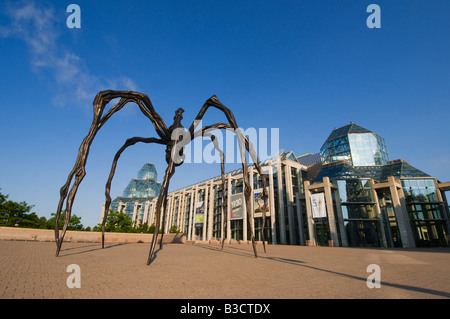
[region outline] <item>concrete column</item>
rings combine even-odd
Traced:
[[[312,217],[311,201],[310,197],[311,193],[309,189],[310,183],[309,181],[305,181],[304,183],[305,197],[305,201],[307,212],[307,217],[308,227],[310,242],[310,246],[316,246],[316,242],[314,225],[314,221]]]
[[[342,213],[341,200],[337,186],[334,190],[335,199],[336,207],[336,213],[338,220],[338,226],[340,231],[341,237],[341,243],[343,247],[347,247],[349,246],[347,233],[345,227]]]
[[[283,187],[282,174],[281,163],[277,163],[277,169],[278,191],[279,210],[278,215],[279,226],[280,236],[280,244],[286,244],[286,230],[285,219],[284,208]]]
[[[209,203],[209,207],[208,212],[209,210],[208,219],[208,227],[207,236],[206,240],[210,240],[212,239],[213,227],[214,204],[214,195],[215,197],[214,189],[214,185],[212,180],[210,181],[209,190],[209,195],[210,199]]]
[[[158,198],[156,198],[153,200],[152,209],[152,222],[151,224],[155,223],[156,225],[156,209]]]
[[[230,219],[230,215],[229,213],[231,205],[232,186],[231,185],[231,173],[229,173],[227,179],[228,186],[227,197],[227,207],[226,211],[227,225],[226,224],[227,229],[223,231],[227,233],[226,234],[227,242],[230,243],[231,241],[231,234]]]
[[[204,241],[208,240],[206,239],[207,229],[207,224],[209,209],[209,199],[208,195],[209,193],[209,189],[208,185],[206,185],[204,191],[205,191],[204,208],[204,216],[202,234],[202,240]]]
[[[299,241],[300,245],[305,245],[304,233],[303,228],[303,218],[301,210],[301,203],[299,198],[300,196],[300,192],[298,192],[296,198],[296,208],[297,206],[296,212],[298,220],[298,224],[299,234],[298,233]]]
[[[143,204],[144,206],[143,222],[142,220],[143,225],[145,223],[149,224],[148,223],[149,207],[149,203],[151,202],[147,201]]]
[[[132,224],[134,225],[136,221],[136,217],[137,213],[138,202],[135,202],[134,205],[132,219]]]
[[[195,200],[192,213],[193,218],[191,222],[192,223],[191,225],[192,229],[191,233],[192,237],[192,240],[196,240],[197,239],[195,233],[195,221],[197,204],[199,201],[199,196],[198,194],[200,190],[197,185],[195,188]]]
[[[166,208],[163,212],[162,217],[162,221],[160,222],[164,222],[164,228],[163,230],[165,234],[167,234],[169,229],[170,229],[169,226],[172,222],[173,212],[172,206],[173,200],[173,196],[168,195],[167,197],[167,201]],[[163,207],[164,209],[164,204]]]
[[[269,165],[269,202],[271,221],[271,225],[270,225],[272,232],[272,242],[273,244],[277,244],[277,236],[275,224],[275,208],[274,197],[273,176],[273,167]]]
[[[440,207],[441,218],[444,218],[446,221],[446,229],[448,235],[450,232],[450,222],[449,218],[450,214],[448,203],[444,200],[445,194],[442,193],[446,191],[446,189],[450,188],[450,182],[444,183],[438,183],[438,182],[434,177],[434,184],[436,189],[437,199],[438,201],[443,203]],[[443,186],[441,190],[441,185]]]
[[[194,223],[195,211],[195,207],[197,199],[197,187],[194,187],[192,191],[191,203],[191,207],[189,217],[188,240],[193,240],[194,236],[195,233],[193,232],[195,221]]]
[[[300,200],[300,196],[302,187],[301,182],[302,178],[301,177],[301,168],[296,168],[297,179],[297,183],[298,191],[296,195],[296,212],[297,216],[299,233],[298,236],[300,245],[305,245],[305,240],[303,224],[304,223],[303,218],[302,209],[302,205]],[[293,185],[292,185],[292,191],[293,189]]]
[[[336,225],[336,221],[334,212],[332,195],[331,193],[332,189],[332,185],[330,182],[329,177],[325,177],[323,178],[324,188],[325,198],[327,210],[328,219],[330,232],[331,234],[331,238],[333,242],[333,246],[339,246],[339,240],[338,233]]]
[[[179,215],[179,222],[178,226],[180,231],[182,231],[184,228],[185,215],[186,205],[185,191],[184,188],[181,194],[180,212]]]
[[[406,207],[406,203],[404,199],[403,191],[401,187],[397,187],[394,176],[389,176],[388,179],[389,187],[391,195],[398,226],[403,247],[406,248],[411,248],[415,247],[415,243],[410,224],[409,219],[408,213]]]
[[[176,225],[179,229],[180,223],[180,219],[182,203],[182,195],[181,197],[182,192],[176,192],[178,193],[174,194],[174,202],[173,206],[174,216],[173,225],[171,226]],[[176,217],[175,219],[175,209],[177,206]]]
[[[371,190],[372,196],[376,204],[375,205],[374,204],[376,213],[379,219],[380,230],[381,234],[380,235],[381,240],[381,244],[384,248],[388,247],[385,229],[384,225],[383,220],[382,212],[380,206],[377,193],[375,189],[373,188],[374,182],[372,178],[370,181],[371,186]]]
[[[253,197],[254,199],[254,193],[253,180],[254,174],[253,167],[249,167],[249,178],[250,182],[249,182],[251,190],[250,195],[250,208],[249,208],[252,213],[253,218],[249,221],[248,220],[246,209],[244,212],[243,219],[243,241],[247,243],[248,230],[247,232],[248,227],[253,227],[254,231],[255,230],[254,223],[254,218],[253,213],[255,208],[254,207],[254,202]],[[251,226],[247,226],[249,222],[250,224],[251,222]],[[245,202],[245,199],[243,195],[243,199]],[[254,233],[256,239],[256,232],[255,234]]]

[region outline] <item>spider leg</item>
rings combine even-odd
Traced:
[[[163,202],[162,214],[163,214],[161,222],[162,223],[161,228],[162,230],[160,244],[160,250],[162,249],[163,245],[163,240],[165,225],[166,210],[167,198],[167,188],[166,191]]]
[[[204,135],[202,136],[210,136],[216,150],[220,153],[221,159],[221,170],[222,192],[222,229],[225,231],[227,224],[226,202],[225,197],[225,182],[224,161],[224,154],[217,143],[216,136],[211,134],[207,132],[206,132],[202,134]],[[221,249],[223,250],[225,238],[225,237],[222,231],[222,238]]]
[[[134,138],[127,139],[125,143],[118,151],[115,155],[114,158],[111,169],[105,188],[105,198],[106,196],[104,214],[102,224],[102,248],[104,248],[104,242],[105,226],[108,215],[111,202],[110,192],[112,180],[114,176],[118,160],[121,155],[125,150],[127,148],[139,142],[148,143],[154,143],[166,145],[162,139],[152,138],[132,137]]]
[[[155,250],[158,234],[161,222],[161,213],[164,213],[161,208],[165,201],[167,196],[167,192],[170,180],[173,175],[175,171],[175,163],[171,160],[166,170],[165,176],[161,188],[160,193],[157,200],[156,207],[156,218],[155,227],[152,240],[150,249],[147,261],[148,266],[152,261]]]
[[[206,102],[190,129],[195,129],[196,121],[201,120],[206,110],[211,105],[208,101],[213,100],[214,104],[213,106],[219,105],[219,109],[225,113],[230,121],[230,124],[224,123],[219,123],[204,127],[195,132],[191,131],[191,139],[204,135],[206,131],[217,129],[225,129],[232,130],[236,135],[238,139],[242,163],[243,172],[243,176],[248,176],[247,162],[246,160],[244,148],[248,151],[254,163],[256,168],[262,179],[263,187],[264,212],[262,215],[261,237],[265,254],[266,252],[264,230],[266,217],[266,213],[268,209],[268,196],[266,176],[262,172],[257,155],[250,141],[238,128],[231,111],[220,103],[217,98],[213,97]],[[246,204],[248,220],[250,221],[252,217],[250,210],[250,200],[251,190],[247,178],[243,178],[244,186],[244,195]],[[255,258],[257,255],[255,244],[253,224],[250,224],[251,237]]]
[[[169,141],[170,137],[169,132],[162,119],[155,111],[147,95],[136,92],[128,91],[103,91],[98,93],[94,100],[93,106],[94,108],[94,117],[91,126],[87,135],[83,140],[80,146],[76,162],[72,170],[69,174],[66,183],[60,188],[60,197],[55,218],[55,227],[56,255],[58,257],[70,218],[74,199],[80,184],[86,174],[85,167],[91,144],[94,138],[99,130],[113,114],[121,109],[129,102],[135,102],[139,107],[143,114],[150,119],[153,124],[158,135],[165,141]],[[64,225],[61,235],[59,229],[59,221],[64,201],[66,201],[66,208],[64,216]],[[106,105],[112,100],[120,97],[120,101],[115,105],[103,116],[102,115]],[[69,188],[75,175],[75,179],[69,191]]]

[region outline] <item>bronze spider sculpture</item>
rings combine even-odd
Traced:
[[[104,239],[105,225],[111,201],[110,189],[119,157],[125,149],[139,142],[146,143],[156,143],[166,146],[165,155],[167,166],[156,205],[155,227],[147,261],[147,266],[152,262],[154,254],[161,222],[164,218],[166,200],[170,180],[175,172],[175,167],[182,165],[184,158],[183,149],[190,141],[199,136],[209,136],[221,156],[222,192],[222,221],[223,229],[226,230],[226,209],[224,167],[224,155],[217,142],[216,137],[209,132],[219,129],[231,130],[236,134],[241,155],[243,174],[245,205],[246,205],[254,256],[257,257],[257,253],[253,226],[251,222],[252,218],[250,202],[251,190],[248,179],[248,170],[245,149],[248,151],[263,182],[263,198],[266,210],[268,203],[268,195],[266,187],[266,176],[262,173],[258,159],[250,141],[239,129],[233,114],[230,109],[221,103],[215,95],[208,99],[204,104],[193,122],[187,131],[181,124],[183,109],[179,108],[175,113],[174,122],[168,129],[162,119],[154,109],[150,100],[147,95],[138,92],[128,91],[116,91],[108,90],[99,92],[93,101],[94,111],[94,118],[88,134],[81,143],[76,162],[65,183],[60,190],[60,197],[55,220],[55,239],[57,247],[56,256],[59,254],[68,225],[75,196],[80,183],[86,175],[85,167],[91,144],[98,131],[114,113],[123,108],[127,103],[132,102],[136,103],[141,111],[152,123],[159,138],[152,137],[148,138],[136,137],[128,139],[115,155],[105,189],[105,210],[102,226],[102,248],[104,248]],[[218,123],[195,130],[209,107],[215,107],[224,113],[229,123]],[[61,234],[59,228],[59,220],[65,199],[66,201],[66,209],[64,215],[64,224]],[[120,98],[119,102],[113,106],[103,115],[106,106],[111,100]],[[261,236],[265,252],[266,251],[264,237],[265,214],[263,214]],[[222,250],[225,238],[222,232]],[[162,234],[159,247],[162,248]]]

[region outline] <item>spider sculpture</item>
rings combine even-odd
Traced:
[[[74,200],[78,187],[86,174],[85,167],[91,144],[98,131],[114,113],[123,108],[127,103],[132,102],[136,103],[143,114],[151,121],[159,138],[152,137],[148,138],[136,137],[128,139],[115,155],[105,189],[105,211],[102,226],[102,248],[104,248],[104,236],[105,224],[111,201],[110,192],[111,183],[114,176],[118,159],[125,149],[139,142],[144,143],[156,143],[166,146],[165,155],[167,166],[156,205],[155,227],[147,261],[147,266],[152,262],[154,254],[161,222],[164,218],[165,204],[170,180],[175,172],[175,168],[183,164],[184,158],[183,150],[187,143],[196,138],[202,136],[210,137],[221,157],[222,190],[225,190],[224,163],[224,155],[218,144],[215,136],[209,133],[214,130],[223,129],[231,130],[236,134],[240,151],[242,163],[245,202],[249,224],[254,256],[257,257],[257,253],[253,226],[251,222],[252,218],[250,202],[251,190],[248,179],[248,170],[245,149],[248,151],[263,182],[263,197],[266,211],[268,203],[268,195],[266,187],[266,176],[262,173],[257,156],[249,140],[238,128],[235,118],[231,110],[221,103],[215,95],[208,99],[204,104],[193,122],[187,131],[181,124],[183,109],[176,110],[173,124],[168,129],[163,120],[154,109],[148,96],[139,92],[106,90],[99,92],[93,101],[94,111],[94,118],[88,134],[81,143],[76,162],[65,183],[60,190],[60,197],[55,220],[55,239],[57,247],[56,256],[59,254],[69,221]],[[215,107],[224,113],[229,123],[218,123],[195,130],[209,107]],[[223,229],[226,229],[226,208],[225,191],[222,191],[222,221]],[[66,199],[66,207],[64,215],[64,224],[61,234],[59,228],[59,219]],[[106,106],[112,99],[120,99],[118,103],[112,107],[103,115]],[[266,251],[264,237],[265,214],[263,214],[261,236],[265,252]],[[222,250],[225,239],[222,233]],[[162,234],[159,247],[162,248]]]

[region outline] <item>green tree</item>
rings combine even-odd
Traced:
[[[105,226],[105,232],[133,232],[132,222],[131,218],[126,215],[125,213],[121,213],[117,212],[111,210],[109,214],[108,215]],[[100,225],[94,227],[94,231],[101,231],[101,224],[98,224]]]
[[[35,205],[28,205],[25,201],[21,202],[15,202],[8,199],[8,195],[0,194],[0,225],[9,227],[13,226],[30,227],[34,227],[34,223],[39,219],[35,213],[28,215],[28,214]]]
[[[149,227],[149,231],[148,232],[153,234],[154,230],[156,226],[154,223]],[[162,234],[162,229],[159,229],[158,234]]]
[[[81,217],[79,217],[75,214],[74,214],[70,216],[69,223],[68,222],[67,230],[76,230],[80,231],[83,230],[83,226],[81,223]],[[53,213],[51,215],[52,217],[46,221],[46,225],[45,228],[50,229],[54,229],[55,227],[55,223],[56,215],[57,214]],[[61,231],[64,225],[64,210],[61,214],[59,221],[58,222],[59,228]]]
[[[8,200],[8,195],[2,194],[0,191],[0,226],[6,226],[8,227],[15,226],[27,228],[54,229],[55,221],[55,214],[51,214],[52,217],[48,220],[44,217],[39,217],[35,212],[29,213],[34,206],[35,205],[29,205],[24,201],[20,203]],[[84,230],[83,226],[81,223],[81,218],[74,214],[69,219],[68,230]],[[64,210],[58,223],[61,230],[63,228],[64,220]]]
[[[169,233],[181,233],[181,232],[178,226],[173,225],[169,230]]]

